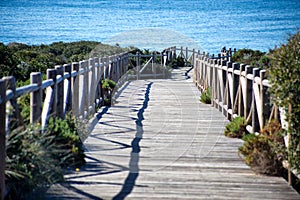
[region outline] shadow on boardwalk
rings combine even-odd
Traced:
[[[132,149],[129,166],[129,173],[120,192],[112,199],[116,200],[120,200],[123,199],[131,193],[135,185],[135,182],[139,175],[139,165],[138,167],[139,161],[139,154],[141,150],[140,146],[140,142],[143,137],[144,130],[143,129],[143,125],[142,121],[144,120],[144,116],[143,115],[146,108],[147,110],[149,99],[150,101],[149,95],[152,83],[153,82],[149,83],[147,87],[143,104],[143,106],[138,112],[138,117],[136,121],[135,120],[136,126],[136,133],[135,137],[132,141],[131,143]]]

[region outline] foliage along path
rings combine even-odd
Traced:
[[[87,158],[87,165],[78,172],[66,176],[68,184],[62,185],[55,185],[47,191],[47,199],[273,199],[300,199],[298,193],[288,186],[284,178],[255,175],[238,155],[238,147],[242,145],[242,140],[226,138],[223,133],[224,127],[228,122],[220,112],[210,106],[199,102],[199,93],[190,79],[184,75],[185,69],[173,71],[172,79],[160,80],[139,80],[125,83],[119,94],[115,105],[109,108],[103,108],[98,114],[99,119],[92,132],[85,142]]]

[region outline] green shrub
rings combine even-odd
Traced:
[[[26,95],[24,95],[19,98],[18,99],[18,103],[22,118],[23,118],[24,122],[24,124],[29,124],[30,122],[30,95],[28,94]]]
[[[232,121],[226,125],[225,130],[224,132],[225,136],[233,138],[242,138],[246,133],[246,129],[247,123],[245,118],[243,117],[239,117],[239,116],[235,118],[234,117],[233,121]]]
[[[105,80],[102,80],[102,88],[107,90],[111,91],[115,88],[116,84],[114,81],[106,78]]]
[[[52,68],[56,65],[62,65],[67,63],[76,62],[93,57],[101,57],[111,55],[118,53],[124,52],[128,50],[128,48],[122,48],[109,45],[102,44],[98,42],[88,41],[80,41],[76,42],[72,42],[68,43],[62,42],[55,42],[49,45],[27,45],[20,43],[10,43],[7,45],[0,43],[0,77],[13,75],[19,83],[20,82],[28,80],[31,72],[35,72],[39,71],[45,74],[48,68]]]
[[[208,88],[203,92],[201,93],[200,100],[201,102],[207,104],[211,104],[211,90],[212,89]]]
[[[171,61],[173,62],[169,63],[169,66],[172,68],[184,67],[186,63],[184,58],[182,56],[178,56],[178,57]]]
[[[50,118],[49,123],[47,127],[47,131],[49,135],[51,135],[54,139],[53,141],[55,146],[57,147],[59,151],[55,152],[55,157],[62,162],[59,163],[63,167],[79,167],[85,164],[85,157],[83,145],[76,125],[76,120],[68,116],[63,120],[59,118]]]
[[[268,67],[270,64],[270,59],[265,52],[262,52],[257,50],[247,49],[240,49],[235,53],[233,54],[232,59],[233,62],[241,63],[255,67],[262,68],[268,68]]]
[[[273,50],[271,59],[270,75],[269,79],[272,85],[271,92],[274,95],[276,104],[288,110],[289,104],[291,112],[287,115],[287,119],[290,123],[289,129],[290,139],[291,142],[288,149],[289,153],[289,158],[292,169],[294,169],[300,172],[300,108],[300,81],[299,77],[300,73],[300,30],[295,34],[290,36],[287,43]]]
[[[6,166],[6,180],[9,191],[9,195],[8,199],[24,199],[28,198],[27,196],[43,189],[56,182],[63,181],[63,172],[66,167],[79,167],[85,164],[83,144],[79,136],[78,130],[76,126],[76,121],[68,116],[64,120],[57,118],[55,119],[51,118],[47,128],[43,134],[40,125],[36,124],[28,127],[24,130],[20,128],[12,131],[9,136],[7,145]]]
[[[104,100],[104,105],[107,106],[111,106],[111,101],[112,93],[116,85],[116,84],[113,80],[107,79],[103,80],[102,81],[102,87],[105,91],[106,94]]]
[[[277,176],[282,175],[283,167],[281,162],[285,155],[284,150],[284,145],[282,133],[281,128],[279,123],[275,122],[268,123],[259,135],[252,134],[248,134],[243,136],[244,144],[239,149],[239,153],[241,153],[244,157],[246,164],[250,166],[255,172],[268,175],[273,175]]]
[[[46,134],[41,134],[40,128],[37,124],[30,126],[25,130],[16,129],[10,133],[7,144],[6,157],[6,169],[5,174],[7,187],[9,191],[7,199],[22,199],[31,193],[49,186],[51,184],[56,182],[63,181],[63,171],[59,164],[61,162],[54,157],[52,152],[56,152],[57,148],[52,143],[54,138]]]

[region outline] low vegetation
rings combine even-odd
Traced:
[[[68,116],[67,116],[65,120],[59,119],[50,119],[46,132],[42,132],[39,124],[35,124],[26,128],[26,129],[21,128],[13,130],[9,135],[7,147],[6,164],[6,171],[5,171],[7,187],[9,192],[7,199],[27,199],[36,192],[42,194],[42,190],[50,186],[51,184],[64,181],[64,173],[66,169],[74,169],[80,167],[85,164],[85,159],[83,144],[80,138],[75,120]]]
[[[47,45],[28,45],[20,43],[10,43],[7,45],[0,43],[0,78],[11,75],[14,76],[20,85],[26,85],[21,83],[28,80],[31,72],[41,72],[45,74],[48,68],[52,68],[56,65],[62,65],[68,63],[74,62],[78,62],[82,60],[97,56],[107,56],[126,51],[129,49],[121,48],[117,46],[112,46],[104,44],[98,42],[88,41],[81,41],[79,42],[73,42],[67,43],[61,42],[57,42]]]
[[[206,90],[201,93],[200,97],[200,101],[203,103],[207,104],[211,104],[211,90],[212,89],[208,88]]]
[[[242,138],[246,133],[246,129],[247,123],[245,118],[243,117],[235,117],[231,122],[226,125],[225,130],[224,132],[225,136],[233,138]]]
[[[286,133],[290,135],[290,144],[288,150],[288,159],[290,162],[292,169],[300,172],[300,106],[300,81],[299,77],[300,73],[300,30],[295,34],[290,36],[287,43],[275,48],[272,53],[271,60],[272,58],[271,65],[269,71],[270,74],[269,79],[271,82],[272,86],[270,91],[274,96],[273,100],[277,103],[276,104],[284,108],[287,112],[287,119],[290,123],[290,126],[288,128],[288,133]]]
[[[255,67],[263,69],[267,69],[270,67],[270,63],[271,59],[270,58],[270,54],[256,50],[248,49],[239,49],[232,57],[232,62],[249,65]]]
[[[104,105],[107,106],[111,106],[112,102],[112,95],[113,91],[116,86],[116,83],[112,80],[108,79],[104,79],[103,81],[102,79],[102,88],[103,88],[105,92]]]
[[[267,76],[271,83],[271,87],[269,91],[272,96],[272,100],[286,111],[286,119],[290,124],[287,130],[282,130],[281,125],[277,122],[272,122],[266,125],[259,135],[249,134],[240,134],[244,131],[242,127],[238,133],[239,134],[234,134],[236,128],[239,126],[233,122],[226,127],[226,135],[240,138],[241,136],[245,142],[243,146],[239,150],[248,165],[257,172],[270,175],[281,175],[282,171],[282,161],[285,160],[289,162],[291,169],[297,172],[300,172],[300,114],[300,82],[299,78],[300,70],[300,30],[295,34],[290,36],[287,43],[275,48],[267,53],[262,52],[249,49],[241,49],[232,57],[232,61],[249,65],[267,70]],[[289,146],[286,148],[283,137],[289,135]]]
[[[284,149],[284,141],[281,126],[278,122],[272,122],[267,124],[263,130],[258,135],[252,134],[243,135],[244,145],[239,148],[239,153],[243,155],[246,163],[257,173],[278,176],[282,175],[283,171],[282,160],[286,157]]]
[[[184,58],[185,57],[179,56],[174,59],[168,64],[169,66],[170,67],[174,69],[181,67],[184,67],[186,64],[186,62]]]

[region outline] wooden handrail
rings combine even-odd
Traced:
[[[42,124],[42,131],[46,128],[50,116],[64,118],[67,113],[71,113],[74,117],[86,119],[95,112],[95,107],[101,104],[105,95],[100,82],[105,78],[113,78],[116,82],[126,73],[128,66],[128,53],[123,53],[118,55],[113,56],[113,59],[101,58],[93,58],[88,61],[76,62],[60,66],[56,66],[55,69],[47,69],[47,79],[43,81],[41,73],[31,73],[31,84],[17,88],[15,85],[7,87],[9,81],[11,83],[11,78],[7,77],[0,79],[0,144],[1,148],[0,155],[1,159],[0,168],[0,198],[4,200],[5,184],[4,180],[5,166],[5,145],[6,136],[10,131],[5,121],[9,123],[9,119],[6,110],[7,102],[15,101],[9,105],[13,106],[19,106],[15,103],[17,98],[25,95],[30,94],[31,103],[30,116],[31,122],[38,122]],[[19,109],[9,109],[12,113]]]

